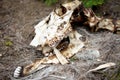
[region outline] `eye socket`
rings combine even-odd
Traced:
[[[49,24],[50,18],[51,16],[51,14],[46,22],[48,24]]]
[[[67,9],[63,6],[60,4],[60,7],[56,9],[55,8],[55,13],[60,16],[64,15],[67,11]]]
[[[61,51],[62,50],[68,49],[67,48],[70,42],[70,40],[68,36],[67,38],[65,38],[60,42],[56,48]]]

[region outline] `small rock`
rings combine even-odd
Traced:
[[[0,54],[0,58],[2,55],[3,54]]]
[[[100,54],[98,50],[92,49],[88,49],[84,51],[81,52],[83,53],[79,53],[75,55],[78,59],[87,60],[97,60],[100,56]]]

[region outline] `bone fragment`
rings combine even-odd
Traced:
[[[89,72],[97,71],[98,70],[111,67],[117,65],[115,63],[111,62],[108,63],[100,65],[97,67],[88,71]]]
[[[117,20],[116,23],[117,30],[116,33],[119,34],[120,34],[120,20]]]
[[[23,72],[24,75],[27,75],[36,71],[47,66],[48,65],[44,65],[42,64],[51,63],[58,64],[59,62],[59,61],[55,55],[50,55],[47,57],[45,57],[42,59],[35,60],[33,63],[28,65],[24,67]]]
[[[50,48],[52,47],[46,46],[42,48],[42,54],[43,52],[44,56],[48,56],[50,53],[52,49]]]
[[[54,48],[54,52],[56,55],[56,56],[62,65],[69,63],[66,58],[62,55],[58,49]]]
[[[80,39],[79,38],[83,36],[81,35],[76,31],[73,31],[73,32],[69,34],[70,44],[69,44],[67,49],[61,52],[66,58],[70,58],[71,57],[79,51],[85,46],[84,42],[80,41]]]
[[[83,11],[85,16],[87,17],[88,21],[87,21],[89,25],[91,28],[95,26],[95,25],[102,19],[95,15],[95,14],[91,8],[85,8]]]
[[[99,22],[97,27],[96,30],[97,31],[100,29],[105,29],[109,30],[113,32],[115,31],[115,26],[112,21],[112,19],[104,19]]]

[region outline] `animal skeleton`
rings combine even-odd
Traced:
[[[120,28],[120,20],[116,20],[114,24],[112,19],[105,19],[97,17],[93,11],[91,9],[85,8],[82,6],[82,2],[77,0],[64,4],[60,5],[60,7],[54,10],[44,19],[37,25],[35,27],[35,32],[36,34],[34,38],[31,42],[30,45],[36,47],[40,46],[39,47],[39,50],[42,50],[42,52],[45,56],[43,59],[37,60],[31,64],[23,68],[17,67],[14,73],[14,77],[19,77],[21,76],[20,72],[22,71],[22,76],[27,75],[33,72],[35,71],[33,70],[38,70],[38,67],[43,65],[40,64],[47,63],[54,63],[56,64],[60,62],[62,65],[69,63],[68,59],[74,55],[76,53],[81,50],[83,46],[85,46],[83,41],[82,41],[78,38],[83,37],[77,31],[72,28],[75,26],[71,25],[75,23],[73,22],[77,22],[80,24],[85,25],[89,25],[92,31],[97,31],[100,29],[107,29],[113,32],[115,32],[119,30]],[[43,68],[45,66],[44,64]]]

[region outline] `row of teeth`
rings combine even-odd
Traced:
[[[20,76],[22,69],[21,65],[20,67],[19,65],[14,72],[14,77],[17,78]]]

